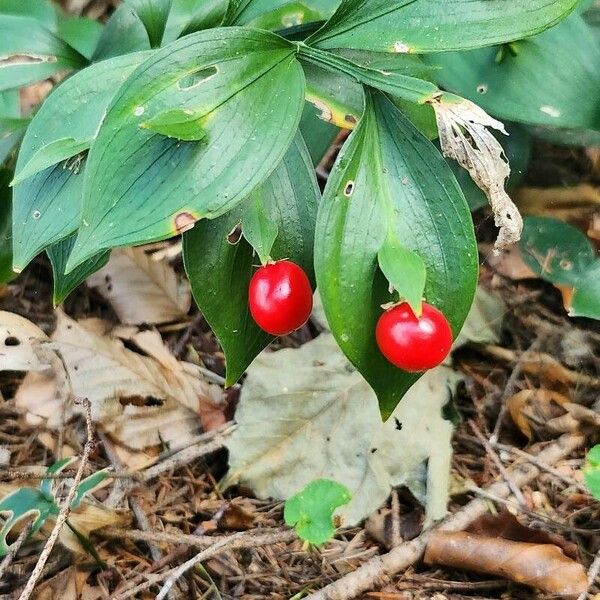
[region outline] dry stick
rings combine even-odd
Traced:
[[[583,493],[590,493],[586,486],[563,474],[555,468],[540,461],[537,457],[519,449],[505,444],[496,444],[496,447],[501,450],[508,452],[520,457],[529,462],[537,466],[542,470],[547,472],[561,481],[569,487],[573,487]]]
[[[86,414],[87,442],[86,442],[80,464],[68,494],[62,504],[53,529],[40,555],[36,565],[24,589],[19,597],[19,600],[28,600],[33,592],[64,524],[69,516],[72,502],[75,496],[78,486],[81,481],[85,468],[95,447],[94,436],[91,413],[91,405],[88,399],[80,401],[84,406]]]
[[[491,445],[473,421],[469,421],[469,426],[488,454],[498,469],[500,473],[510,488],[512,493],[519,504],[523,507],[527,505],[524,497],[520,489],[512,480],[510,475]]]
[[[422,555],[432,532],[436,530],[453,531],[460,531],[488,511],[488,501],[479,498],[470,501],[467,505],[435,527],[424,532],[418,537],[393,549],[389,553],[375,557],[353,572],[320,590],[306,597],[305,600],[349,600],[376,587],[380,587],[388,583],[393,575],[415,563]],[[585,443],[585,437],[571,434],[562,436],[555,442],[540,452],[537,458],[544,463],[551,465],[566,457]],[[512,480],[519,486],[526,485],[537,477],[541,471],[531,463],[517,465],[511,474]],[[503,498],[511,496],[511,489],[504,481],[493,483],[487,490],[490,494]]]
[[[10,547],[9,552],[8,552],[0,565],[0,581],[1,581],[6,571],[9,567],[26,539],[31,531],[33,523],[31,520],[23,529],[15,541]]]
[[[576,600],[586,600],[589,594],[590,589],[593,585],[596,579],[600,573],[600,550],[599,550],[588,572],[587,582],[588,586],[587,590],[580,595]]]
[[[281,530],[275,533],[263,534],[256,534],[252,532],[239,532],[221,540],[196,555],[181,565],[165,572],[147,577],[146,581],[134,587],[124,590],[117,594],[111,596],[109,600],[125,600],[167,579],[164,587],[155,600],[162,600],[178,578],[194,566],[223,552],[246,548],[250,548],[292,541],[297,539],[295,532],[290,530]]]
[[[538,336],[529,347],[527,351],[522,353],[518,359],[508,379],[504,390],[499,399],[500,409],[492,434],[489,441],[493,448],[497,444],[501,431],[505,415],[508,408],[507,401],[516,392],[516,383],[522,372],[527,352],[537,351],[542,342],[542,337]]]

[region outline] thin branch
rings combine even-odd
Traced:
[[[82,477],[90,456],[95,448],[94,434],[91,413],[91,405],[89,400],[85,399],[80,402],[85,406],[86,416],[87,439],[79,467],[67,496],[63,502],[58,515],[53,529],[39,557],[36,565],[28,581],[18,600],[28,600],[33,592],[51,552],[70,513],[71,505]]]

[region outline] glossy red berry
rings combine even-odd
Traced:
[[[452,331],[446,318],[439,310],[427,303],[422,304],[422,314],[418,319],[407,303],[403,303],[393,307],[382,314],[378,321],[376,328],[376,339],[379,349],[389,362],[406,371],[413,372],[418,372],[433,368],[443,362],[449,353],[452,345]]]
[[[251,315],[260,328],[273,335],[279,336],[288,334],[305,324],[311,313],[313,305],[313,294],[310,282],[306,274],[302,268],[291,261],[283,260],[260,267],[251,279],[249,287],[249,304]]]

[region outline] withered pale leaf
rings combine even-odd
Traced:
[[[183,442],[198,430],[198,413],[201,401],[212,398],[217,401],[221,393],[220,388],[207,383],[200,377],[189,372],[182,363],[173,363],[166,366],[152,357],[143,355],[126,348],[122,341],[90,330],[57,310],[57,327],[52,337],[54,347],[60,352],[67,368],[74,395],[87,398],[91,401],[93,419],[120,442],[130,448],[139,449],[165,442]]]
[[[87,280],[88,285],[95,287],[112,305],[122,323],[137,324],[145,323],[158,324],[181,320],[189,310],[191,303],[191,294],[187,281],[179,277],[167,260],[156,260],[146,252],[143,247],[119,248],[112,251],[109,262],[101,269]]]
[[[435,112],[442,151],[444,155],[455,160],[468,171],[473,180],[487,196],[493,211],[496,225],[499,229],[499,234],[495,244],[495,249],[502,249],[520,240],[523,224],[521,216],[517,208],[505,191],[505,182],[510,174],[510,168],[502,147],[489,130],[494,129],[506,134],[503,124],[490,116],[483,110],[472,102],[451,94],[443,94],[430,102]]]
[[[41,329],[25,318],[11,312],[0,311],[0,371],[44,371],[51,368],[46,355],[40,357],[39,352],[40,342],[47,341],[48,337]]]
[[[536,588],[548,593],[574,599],[587,590],[587,576],[585,570],[581,564],[566,556],[558,546],[551,544],[529,543],[462,531],[458,532],[436,531],[431,535],[426,549],[425,560],[426,564],[434,564],[469,570],[502,577]]]

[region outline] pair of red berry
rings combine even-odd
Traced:
[[[442,313],[430,304],[424,303],[421,316],[417,318],[408,303],[401,303],[385,311],[379,319],[376,328],[376,339],[379,349],[389,362],[406,371],[419,372],[435,367],[443,361],[450,351],[452,340],[452,333],[448,322]],[[279,336],[288,334],[306,323],[311,313],[313,305],[313,295],[309,279],[301,267],[290,261],[282,260],[261,266],[252,277],[249,288],[249,304],[251,315],[259,326],[268,333]]]

